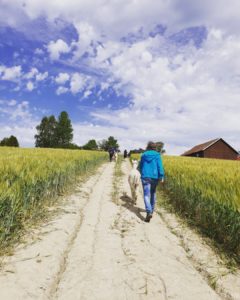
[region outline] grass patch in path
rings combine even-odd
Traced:
[[[112,198],[113,202],[118,205],[120,204],[119,201],[120,187],[122,183],[122,178],[124,174],[123,173],[121,168],[123,160],[123,159],[122,155],[119,155],[118,158],[117,162],[111,162],[116,164],[115,165],[114,168],[113,181]]]

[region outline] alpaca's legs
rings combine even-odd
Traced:
[[[137,186],[134,186],[133,189],[132,194],[132,198],[135,205],[137,202]]]

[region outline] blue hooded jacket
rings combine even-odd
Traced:
[[[164,170],[161,157],[159,153],[153,150],[149,150],[147,151],[146,151],[142,154],[139,167],[141,175],[141,178],[145,178],[162,179],[164,178]]]

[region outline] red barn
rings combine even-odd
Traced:
[[[221,138],[218,138],[195,146],[191,149],[183,153],[182,156],[200,157],[209,158],[226,159],[233,160],[237,160],[239,155],[237,151],[233,148]]]

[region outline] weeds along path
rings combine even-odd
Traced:
[[[105,164],[97,170],[95,175],[90,177],[84,184],[80,182],[76,187],[75,191],[63,201],[62,205],[57,208],[58,212],[55,218],[29,234],[25,244],[18,246],[13,256],[1,258],[0,271],[0,300],[50,299],[54,296],[59,283],[65,270],[69,254],[82,227],[85,223],[91,212],[98,211],[98,206],[96,199],[107,186],[111,189],[112,176],[115,165]],[[91,237],[86,236],[82,245],[84,249],[86,243]]]
[[[207,284],[193,266],[181,244],[181,240],[170,231],[162,219],[156,214],[149,224],[144,222],[145,215],[142,197],[140,193],[136,206],[132,205],[127,179],[130,168],[129,162],[125,160],[122,164],[122,177],[119,168],[115,169],[115,163],[107,163],[99,169],[96,175],[92,176],[83,186],[79,186],[75,192],[68,200],[66,205],[62,207],[63,211],[59,217],[41,229],[34,243],[17,250],[15,255],[7,261],[0,277],[0,300],[23,299],[33,299],[104,300],[143,299],[210,300],[221,299]]]

